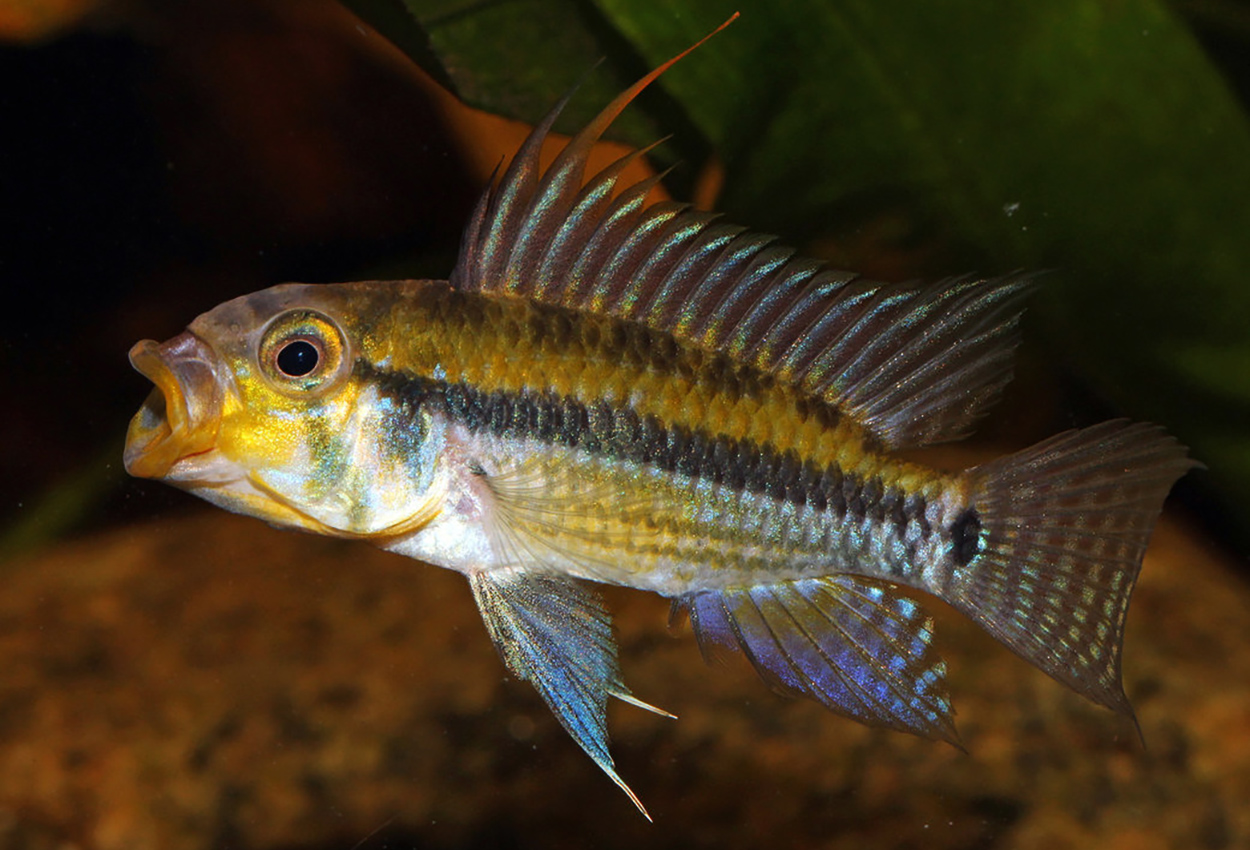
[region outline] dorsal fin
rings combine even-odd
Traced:
[[[640,79],[608,105],[585,129],[572,138],[549,167],[540,171],[539,150],[568,95],[537,125],[497,184],[485,192],[467,226],[451,284],[458,289],[497,296],[526,298],[579,311],[603,313],[668,333],[687,344],[725,353],[842,409],[892,449],[963,438],[1009,380],[1023,296],[1032,286],[1030,276],[1016,275],[987,280],[955,279],[928,285],[874,283],[799,256],[770,237],[720,222],[716,216],[676,202],[645,203],[659,176],[621,187],[618,180],[625,165],[643,152],[630,153],[586,180],[589,149],[634,96],[702,41]]]

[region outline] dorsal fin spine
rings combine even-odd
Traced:
[[[733,287],[724,285],[727,280],[735,280],[743,268],[760,249],[759,237],[744,233],[734,238],[720,253],[720,262],[701,279],[692,290],[675,331],[679,336],[684,335],[704,348],[715,348],[708,341],[709,333],[720,327],[721,310]]]
[[[760,329],[757,342],[743,349],[744,356],[754,357],[765,371],[780,375],[777,365],[802,328],[810,326],[827,298],[829,271],[822,269],[822,263],[806,258],[790,257],[780,277],[762,293],[756,306],[740,328],[739,333],[746,334]],[[773,252],[791,251],[783,245],[769,248]]]
[[[793,253],[788,247],[775,245],[772,235],[744,233],[734,241],[744,249],[742,267],[737,279],[733,280],[705,323],[704,335],[715,333],[726,351],[743,350],[747,344],[741,341],[735,347],[734,338],[741,334],[756,333],[748,319],[776,283],[776,275]]]
[[[484,291],[512,291],[518,288],[523,275],[537,267],[558,226],[551,219],[562,214],[569,196],[580,191],[588,151],[627,106],[649,85],[671,67],[737,18],[735,14],[702,39],[651,71],[619,95],[565,146],[539,181],[537,175],[542,144],[573,93],[567,93],[539,123],[522,145],[494,190],[488,190],[490,204],[473,228],[475,238],[485,229],[485,239],[479,250],[475,239],[471,256],[462,256],[462,262],[477,266],[477,281]],[[452,277],[453,284],[463,284],[463,278],[475,278],[472,272],[462,276],[459,265]]]
[[[795,263],[792,249],[769,243],[758,253],[741,286],[736,287],[743,295],[748,307],[732,330],[726,336],[726,351],[742,360],[757,360],[768,341],[767,332],[760,333],[760,328],[769,328],[772,320],[785,309],[785,301],[773,295],[792,291],[796,283],[800,283],[815,274],[818,264]]]
[[[706,42],[739,17],[736,11],[725,21],[701,39],[649,72],[618,96],[606,107],[581,131],[574,138],[565,152],[571,157],[583,158],[588,147],[598,140],[620,114],[642,91],[674,65]]]
[[[826,294],[826,287],[821,285],[812,289],[814,308],[809,322],[800,330],[796,322],[792,341],[775,367],[779,376],[792,383],[801,383],[810,366],[823,351],[827,338],[822,332],[822,327],[833,322],[853,304],[853,299],[867,297],[872,291],[865,289],[857,293],[844,287],[838,300],[822,301]]]
[[[643,315],[653,299],[658,288],[671,268],[679,265],[686,255],[692,241],[703,228],[708,214],[691,211],[691,215],[680,215],[690,208],[683,204],[670,219],[655,234],[650,248],[644,250],[614,306],[615,310],[624,309],[635,315]]]
[[[576,231],[587,221],[597,221],[611,202],[621,174],[629,165],[654,148],[658,142],[640,149],[634,150],[615,160],[605,167],[582,188],[570,211],[551,239],[536,273],[534,297],[541,299],[552,289],[564,283],[563,277],[573,266],[583,247],[575,237]]]
[[[581,251],[569,273],[569,286],[560,295],[565,306],[577,309],[586,309],[603,274],[603,269],[619,249],[620,235],[627,232],[641,216],[646,195],[659,181],[658,175],[626,188],[613,200],[592,233],[580,245]]]
[[[599,279],[594,287],[594,292],[587,308],[595,312],[612,313],[616,305],[620,304],[625,293],[625,287],[599,285],[605,279],[618,281],[628,281],[648,256],[674,218],[689,206],[671,201],[663,201],[644,208],[641,212],[632,231],[622,241],[619,247],[600,270]]]
[[[719,221],[719,213],[692,212],[686,216],[702,222],[703,226],[693,233],[681,257],[657,284],[645,311],[639,313],[640,320],[660,323],[670,321],[680,313],[683,306],[692,302],[694,289],[718,264],[731,243],[744,229],[738,226]]]
[[[702,316],[696,316],[691,326],[691,334],[703,346],[710,349],[716,348],[715,340],[731,329],[736,317],[741,315],[751,305],[739,302],[735,296],[739,291],[753,289],[754,281],[751,270],[757,268],[756,261],[761,251],[773,237],[743,232],[722,251],[725,262],[694,289],[694,301],[705,306]]]
[[[744,228],[715,221],[717,213],[693,213],[704,225],[697,230],[682,257],[656,286],[644,308],[639,312],[640,320],[659,326],[671,322],[681,305],[688,301],[691,288],[713,267],[724,248]]]
[[[768,236],[739,231],[685,205],[667,201],[647,205],[646,196],[659,177],[619,187],[623,157],[583,185],[589,148],[632,99],[677,59],[659,67],[619,96],[567,145],[545,172],[539,173],[538,151],[554,115],[540,124],[471,221],[452,285],[468,291],[527,298],[577,311],[602,313],[670,335],[682,344],[728,355],[846,412],[889,450],[964,436],[1009,378],[1022,292],[1028,290],[1028,279],[1018,276],[981,281],[951,281],[927,287],[854,281],[854,274],[819,269],[811,260],[795,259]]]
[[[516,153],[492,195],[492,199],[485,218],[487,227],[485,244],[480,256],[490,264],[481,270],[483,278],[492,289],[507,288],[507,280],[504,273],[510,268],[510,260],[517,250],[514,244],[516,237],[517,221],[524,221],[533,209],[530,200],[538,183],[538,171],[541,147],[551,127],[571,96],[571,92],[558,102],[526,139]],[[514,246],[505,250],[506,245]]]

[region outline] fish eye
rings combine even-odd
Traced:
[[[285,344],[277,353],[275,362],[280,372],[290,377],[302,377],[313,371],[316,367],[320,358],[320,353],[317,347],[311,341],[303,339],[295,339]]]
[[[309,310],[292,310],[278,316],[270,322],[262,337],[258,353],[258,359],[261,371],[273,386],[285,393],[302,395],[326,390],[345,374],[347,360],[345,338],[335,322],[321,313]]]

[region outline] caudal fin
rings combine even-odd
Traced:
[[[1185,447],[1154,425],[1117,420],[1059,434],[1033,447],[968,471],[972,485],[970,522],[967,566],[957,571],[943,596],[1019,655],[1084,696],[1111,709],[1131,715],[1132,710],[1121,683],[1121,650],[1127,609],[1154,522],[1173,483],[1195,464]]]

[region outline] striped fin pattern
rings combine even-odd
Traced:
[[[606,705],[609,695],[664,716],[673,716],[635,699],[621,681],[610,617],[598,594],[579,582],[556,576],[515,571],[478,571],[469,576],[474,597],[490,635],[506,665],[516,676],[533,684],[567,732],[590,757],[629,797],[643,814],[651,819],[639,799],[617,774],[608,747]]]
[[[708,656],[718,647],[741,648],[764,679],[782,692],[810,697],[832,710],[859,721],[958,744],[951,705],[945,683],[945,667],[932,644],[933,622],[920,605],[899,593],[895,585],[858,576],[842,575],[696,593],[677,602],[687,610],[699,642]]]
[[[1173,483],[1196,464],[1183,445],[1154,425],[1114,420],[1080,430],[1068,431],[1018,453],[977,467],[968,473],[974,484],[970,514],[976,534],[969,540],[971,559],[953,574],[947,586],[931,588],[1023,658],[1091,700],[1125,714],[1133,714],[1121,682],[1121,651],[1127,610],[1154,522]]]
[[[630,153],[586,181],[586,162],[591,147],[624,107],[679,56],[652,72],[617,98],[563,149],[547,170],[540,169],[539,150],[567,97],[533,130],[496,186],[485,192],[467,226],[451,285],[461,290],[501,297],[527,298],[579,311],[596,312],[639,323],[706,350],[723,352],[842,408],[891,448],[954,440],[966,435],[1010,379],[1019,316],[1032,279],[1022,274],[987,280],[957,279],[926,286],[873,283],[794,255],[793,250],[679,202],[646,203],[647,194],[661,176],[621,186],[621,170],[642,152]]]

